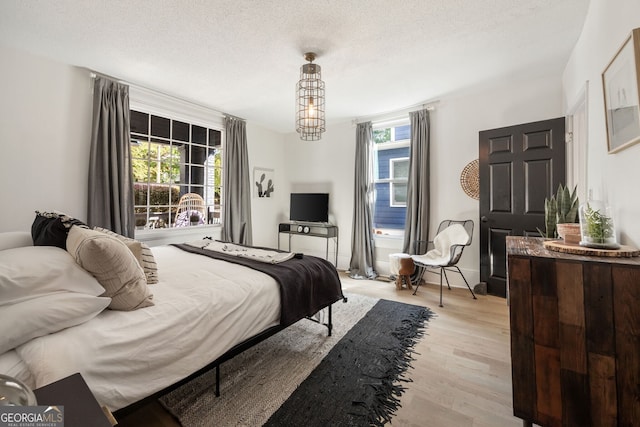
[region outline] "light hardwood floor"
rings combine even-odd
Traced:
[[[343,291],[429,307],[436,314],[427,324],[426,336],[414,347],[417,354],[408,375],[413,380],[401,398],[402,406],[392,420],[392,426],[423,427],[487,427],[522,426],[522,421],[512,415],[510,348],[508,309],[505,298],[478,295],[475,301],[466,288],[443,289],[443,307],[439,307],[439,286],[429,284],[421,286],[415,296],[408,289],[396,290],[395,284],[384,281],[361,281],[342,276]]]
[[[401,399],[402,406],[392,420],[392,426],[421,427],[495,427],[522,426],[522,421],[512,415],[512,402],[508,308],[504,299],[495,297],[478,295],[475,301],[467,289],[454,288],[450,290],[444,289],[444,307],[438,307],[439,287],[431,284],[421,286],[415,296],[408,290],[396,290],[394,283],[380,280],[354,280],[341,273],[344,292],[359,294],[429,307],[436,314],[428,323],[425,337],[415,347],[416,356],[408,375],[413,381],[406,384],[406,390]],[[120,421],[120,426],[160,426],[171,427],[180,426],[157,404],[152,404]]]

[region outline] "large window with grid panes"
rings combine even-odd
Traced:
[[[373,125],[375,171],[374,177],[375,193],[373,220],[374,232],[379,235],[402,235],[405,225],[410,148],[410,125],[408,120],[391,125]]]
[[[131,141],[131,155],[134,186],[136,229],[149,229],[204,225],[220,223],[222,207],[222,165],[223,147],[221,130],[132,109],[130,113]]]

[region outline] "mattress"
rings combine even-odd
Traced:
[[[238,265],[188,253],[170,246],[152,248],[158,265],[159,283],[150,285],[155,305],[130,312],[106,310],[88,322],[32,340],[16,348],[16,353],[32,376],[32,385],[39,387],[80,371],[99,403],[114,411],[124,407],[173,384],[215,360],[233,346],[268,328],[278,324],[280,313],[280,296],[277,282],[266,274]]]

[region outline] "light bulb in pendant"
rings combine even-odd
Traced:
[[[313,97],[310,97],[309,101],[308,110],[309,117],[313,117],[315,114],[315,109]]]

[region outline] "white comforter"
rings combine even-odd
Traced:
[[[280,312],[279,288],[277,282],[267,275],[241,266],[188,253],[174,247],[164,246],[153,249],[159,267],[159,284],[150,285],[155,305],[131,312],[106,310],[90,321],[31,341],[18,347],[16,351],[31,372],[36,388],[77,372],[81,373],[99,402],[115,411],[174,383],[213,361],[234,345],[278,323]]]
[[[28,368],[22,359],[18,355],[15,350],[12,349],[0,355],[0,373],[11,377],[21,381],[31,388],[35,388],[35,382]]]

